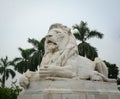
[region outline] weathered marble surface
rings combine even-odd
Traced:
[[[108,76],[108,70],[105,64],[100,58],[96,58],[94,62],[84,57],[78,55],[78,53],[77,44],[75,39],[69,28],[61,24],[54,24],[50,26],[48,33],[46,36],[45,45],[45,53],[41,63],[39,71],[35,72],[28,71],[21,76],[20,81],[20,85],[25,88],[24,92],[20,93],[22,94],[18,96],[18,99],[120,99],[120,93],[117,88],[116,81],[115,79],[110,79],[106,76]]]
[[[116,83],[108,82],[97,81],[81,80],[63,79],[65,80],[60,80],[54,81],[48,80],[36,81],[32,81],[29,88],[30,89],[24,90],[24,92],[19,95],[18,99],[120,99],[120,92],[118,91]]]
[[[33,80],[33,76],[34,76],[34,80],[36,80],[35,78],[39,76],[40,77],[36,79],[45,79],[48,77],[52,77],[69,78],[73,78],[86,80],[87,79],[94,81],[103,81],[114,82],[117,80],[110,79],[106,76],[108,76],[108,69],[104,62],[99,58],[96,58],[95,61],[92,61],[86,58],[79,55],[76,41],[75,37],[74,37],[69,28],[61,24],[54,24],[52,25],[51,25],[46,36],[45,45],[45,53],[41,63],[40,68],[38,73],[36,72],[26,71],[28,72],[24,73],[20,79],[20,85],[25,88],[28,88],[30,84],[30,81]]]

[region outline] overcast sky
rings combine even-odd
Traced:
[[[93,30],[96,30],[103,33],[105,37],[101,40],[97,39],[94,38],[88,41],[91,45],[96,47],[98,51],[99,57],[111,63],[115,63],[116,65],[120,67],[120,19],[120,0],[0,0],[0,57],[5,57],[6,55],[11,59],[16,58],[14,57],[20,56],[20,54],[17,47],[28,48],[32,46],[27,42],[28,37],[29,38],[34,38],[39,40],[46,35],[47,32],[50,25],[54,23],[61,23],[71,28],[74,24],[79,24],[81,20],[82,20],[88,23],[88,27]]]

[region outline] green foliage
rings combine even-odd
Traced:
[[[13,64],[15,66],[15,70],[16,70],[20,73],[26,72],[28,68],[29,70],[31,68],[30,61],[31,55],[35,50],[32,48],[27,49],[19,48],[20,53],[21,51],[21,56],[23,57],[19,57],[15,58],[12,62],[12,66]]]
[[[115,65],[117,64],[112,64],[106,61],[104,61],[108,68],[108,77],[111,78],[117,79],[118,73],[119,75],[119,70],[117,66]]]
[[[12,63],[15,67],[15,71],[16,70],[20,73],[26,72],[29,68],[30,71],[36,71],[37,69],[37,68],[41,62],[42,60],[42,58],[44,54],[44,44],[45,38],[44,38],[40,41],[37,40],[33,38],[33,39],[28,38],[28,43],[32,44],[33,46],[33,48],[26,49],[20,48],[19,49],[20,53],[21,51],[21,56],[23,57],[18,57],[13,60]]]
[[[95,47],[91,46],[89,43],[85,42],[78,44],[79,54],[79,55],[84,56],[85,56],[90,59],[93,60],[94,60],[95,57],[98,57],[97,51]]]
[[[32,48],[26,49],[18,48],[21,53],[21,55],[25,60],[29,59],[29,58],[32,52],[33,53],[35,50]]]
[[[6,88],[0,87],[0,99],[17,99],[17,97],[22,90],[23,89],[19,88],[20,87],[16,85],[16,81],[12,83],[11,88]]]
[[[30,59],[30,65],[36,67],[36,71],[37,70],[37,66],[39,66],[42,60],[42,58],[44,54],[45,50],[44,51],[44,46],[45,38],[42,38],[41,41],[40,41],[33,39],[35,38],[31,39],[29,37],[28,42],[33,45],[33,47],[35,50]],[[29,70],[35,71],[34,68],[32,68]]]
[[[9,77],[9,75],[13,76],[11,77],[14,78],[16,74],[15,73],[12,69],[11,69],[8,67],[13,65],[11,65],[11,61],[8,61],[8,57],[6,56],[5,58],[1,58],[0,61],[0,74],[2,74],[1,80],[2,84],[2,87],[5,87],[5,82]]]
[[[94,60],[94,58],[98,56],[96,48],[92,46],[88,43],[85,41],[91,38],[96,37],[100,39],[104,38],[103,37],[103,34],[95,30],[90,30],[88,26],[87,27],[87,22],[80,21],[82,22],[78,25],[78,24],[73,25],[73,30],[75,30],[74,35],[77,40],[81,41],[82,42],[78,44],[78,48],[79,52],[80,55],[88,58],[92,60]]]
[[[118,76],[117,83],[119,85],[120,85],[120,78]],[[119,87],[119,88],[120,88],[120,87]]]

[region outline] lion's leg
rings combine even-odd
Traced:
[[[112,82],[116,82],[116,79],[110,79],[102,74],[96,71],[93,71],[91,75],[90,76],[90,80],[97,81],[101,81]]]
[[[108,77],[108,69],[105,63],[99,58],[95,58],[95,64],[96,62],[95,70],[107,77]]]
[[[103,81],[102,77],[99,75],[97,71],[92,71],[92,73],[90,75],[90,80],[97,81]]]
[[[107,77],[108,77],[108,70],[105,64],[101,63],[96,63],[96,68],[95,69],[100,73]]]
[[[20,86],[24,88],[25,89],[27,89],[28,88],[30,84],[30,80],[29,79],[26,75],[25,73],[20,77],[19,82]]]
[[[28,71],[26,72],[20,77],[19,82],[22,87],[26,89],[30,86],[30,81],[33,81],[40,80],[39,72],[36,72]]]
[[[20,86],[24,88],[25,89],[27,89],[28,88],[30,83],[28,78],[24,76],[22,76],[19,80],[19,82]]]
[[[116,82],[116,79],[110,79],[102,74],[98,72],[98,75],[102,77],[103,81],[110,82]]]
[[[48,68],[40,69],[40,73],[39,71],[40,77],[44,76],[45,77],[58,77],[67,78],[71,78],[75,76],[76,74],[73,70],[73,68],[71,68],[68,66],[63,67],[57,66],[51,66]]]

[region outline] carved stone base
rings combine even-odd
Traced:
[[[30,85],[29,89],[23,91],[18,97],[18,99],[120,99],[120,93],[118,89],[117,88],[117,84],[115,83],[107,82],[93,81],[83,80],[79,80],[63,79],[65,80],[50,81],[52,80],[35,81],[30,83]]]

